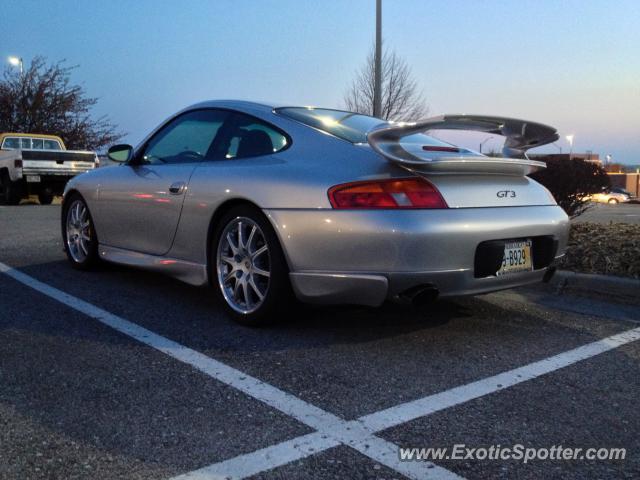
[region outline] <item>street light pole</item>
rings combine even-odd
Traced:
[[[382,111],[381,84],[382,84],[382,73],[381,69],[382,57],[381,18],[381,0],[376,0],[376,40],[375,47],[374,85],[373,116],[376,117],[381,117]]]
[[[21,76],[23,73],[23,61],[22,57],[11,56],[9,57],[8,58],[8,62],[13,66],[19,66]]]
[[[574,140],[574,134],[569,134],[571,135],[566,135],[566,139],[569,144],[570,148],[569,155],[569,159],[571,159]]]

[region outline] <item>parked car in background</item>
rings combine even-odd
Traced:
[[[524,157],[527,149],[557,140],[556,129],[534,122],[497,117],[446,115],[414,123],[395,123],[355,113],[319,108],[278,106],[239,101],[211,101],[189,107],[165,121],[137,147],[122,144],[109,148],[109,157],[121,166],[98,169],[72,179],[66,187],[61,218],[62,242],[73,267],[86,270],[102,260],[164,272],[193,285],[211,285],[231,315],[243,324],[258,325],[271,321],[295,298],[308,303],[380,305],[386,300],[425,303],[439,296],[473,295],[541,281],[553,275],[555,261],[564,254],[568,235],[568,218],[547,189],[526,175],[546,165]],[[433,129],[471,130],[506,136],[504,156],[517,158],[493,158],[438,140],[423,133]]]
[[[77,175],[96,168],[99,160],[94,151],[68,151],[60,137],[51,135],[10,133],[0,133],[0,186],[2,198],[6,204],[17,205],[21,200],[32,194],[37,195],[41,204],[50,204],[55,195],[61,195],[68,180]]]
[[[590,201],[600,203],[616,204],[621,203],[626,203],[630,201],[632,196],[631,193],[619,187],[613,187],[603,192],[594,194],[588,197]]]

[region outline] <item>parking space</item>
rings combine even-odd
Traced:
[[[15,301],[16,292],[27,287],[5,276],[0,276],[0,304],[3,308],[0,348],[2,383],[0,398],[2,433],[2,464],[9,467],[6,475],[21,478],[37,469],[47,478],[64,478],[88,475],[92,478],[128,477],[130,472],[140,478],[162,478],[197,468],[202,464],[266,446],[309,432],[308,428],[220,383],[83,315],[37,292],[31,292],[28,301]],[[14,459],[28,459],[26,464],[14,464]]]
[[[450,445],[461,443],[475,447],[523,445],[546,446],[558,445],[587,448],[594,447],[626,447],[631,456],[624,461],[534,461],[527,463],[490,461],[480,462],[442,460],[441,465],[469,478],[638,478],[640,470],[637,454],[640,443],[638,436],[638,422],[633,413],[638,406],[640,391],[638,376],[639,345],[626,346],[564,369],[553,372],[542,378],[520,384],[494,395],[489,395],[392,429],[381,434],[385,438],[403,446],[414,446],[422,440],[434,445]]]
[[[229,475],[256,478],[441,478],[454,477],[582,478],[592,471],[599,479],[640,475],[637,371],[640,359],[637,307],[590,299],[590,308],[579,308],[583,299],[560,297],[539,287],[478,297],[443,301],[421,311],[389,305],[379,309],[346,307],[297,309],[294,316],[269,329],[249,329],[230,322],[207,288],[198,289],[155,274],[108,265],[93,273],[76,272],[66,264],[59,235],[59,207],[20,206],[0,208],[0,260],[18,275],[0,274],[0,353],[2,442],[0,476],[27,478],[73,476],[79,478],[168,478],[196,470],[201,479]],[[536,446],[625,447],[628,455],[624,461],[520,462],[480,461],[400,462],[398,447],[447,447],[462,443],[474,446],[526,444]],[[486,382],[466,390],[458,388],[532,364],[532,368],[508,377],[505,385]],[[579,347],[613,337],[586,352]]]

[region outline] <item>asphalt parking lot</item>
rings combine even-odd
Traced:
[[[605,299],[559,296],[546,287],[512,290],[479,297],[442,301],[421,311],[390,305],[377,309],[345,307],[299,309],[294,316],[269,329],[250,329],[233,324],[206,288],[198,289],[165,277],[123,267],[105,265],[98,272],[77,272],[67,265],[59,236],[59,206],[0,207],[0,478],[130,478],[375,479],[412,478],[640,478],[640,341],[640,314],[638,305],[609,303]],[[398,447],[451,447],[461,444],[473,448],[524,446],[529,447],[626,448],[624,460],[477,460],[402,461]]]
[[[584,221],[607,224],[611,222],[616,222],[640,224],[640,203],[636,203],[616,204],[612,205],[601,203],[593,203],[590,209],[578,217],[575,221]]]

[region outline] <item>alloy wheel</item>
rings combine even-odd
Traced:
[[[75,262],[80,263],[85,261],[89,255],[91,238],[92,232],[88,209],[82,200],[75,200],[71,205],[67,212],[66,225],[66,241],[69,253]]]
[[[236,217],[227,224],[219,238],[216,261],[218,280],[222,293],[229,306],[239,313],[246,314],[254,312],[263,304],[269,288],[271,272],[271,261],[269,249],[264,233],[258,224],[250,218],[244,217]]]

